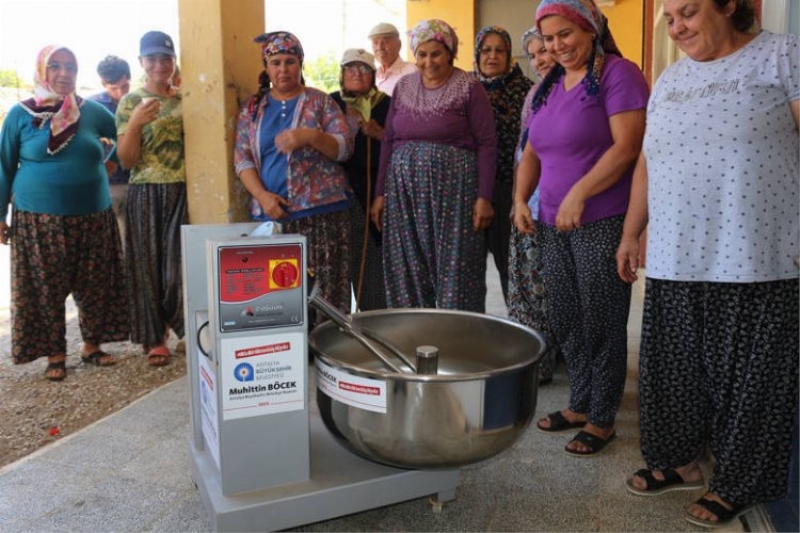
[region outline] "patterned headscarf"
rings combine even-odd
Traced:
[[[415,54],[417,49],[420,45],[432,40],[438,41],[448,48],[454,59],[457,55],[458,43],[458,38],[453,28],[447,23],[439,19],[429,19],[421,21],[408,32],[412,53]]]
[[[487,35],[492,34],[499,35],[503,40],[507,50],[507,64],[504,74],[508,74],[516,63],[512,55],[512,46],[510,34],[503,28],[499,26],[488,26],[483,28],[477,33],[475,43],[475,71],[483,81],[485,78],[480,69],[480,50]]]
[[[50,128],[50,133],[47,150],[48,154],[53,155],[64,149],[77,132],[80,119],[80,107],[82,99],[73,92],[67,95],[61,95],[55,92],[47,80],[47,66],[53,53],[63,49],[75,58],[75,54],[66,47],[58,45],[49,45],[39,52],[36,63],[36,70],[34,74],[34,97],[20,103],[27,112],[33,116],[33,123],[35,127],[42,128],[49,118]]]
[[[558,15],[572,22],[587,31],[595,35],[593,51],[589,59],[586,78],[581,82],[585,85],[587,94],[591,96],[598,96],[600,79],[605,60],[605,54],[612,54],[622,57],[608,26],[608,21],[593,0],[542,0],[536,12],[536,25],[541,33],[541,20],[547,16]],[[532,108],[534,113],[541,107],[552,89],[554,84],[564,74],[564,68],[557,62],[540,85],[533,99]]]
[[[290,54],[299,57],[301,64],[304,58],[304,52],[301,44],[299,40],[294,34],[284,31],[277,31],[265,33],[255,38],[255,42],[261,45],[262,53],[262,59],[265,61],[270,56],[281,53]]]
[[[540,40],[544,40],[543,39],[539,30],[537,26],[533,26],[524,32],[521,37],[521,48],[523,52],[527,54],[527,48],[530,41],[535,38]]]
[[[270,56],[282,53],[298,56],[301,66],[304,59],[304,52],[301,44],[298,38],[292,33],[285,31],[277,31],[261,34],[253,40],[260,45],[262,52],[262,60],[265,66]],[[258,105],[269,90],[271,83],[265,68],[260,74],[258,79],[259,87],[257,93],[250,100],[248,106],[248,110],[255,121]],[[305,85],[305,81],[301,73],[301,85]]]

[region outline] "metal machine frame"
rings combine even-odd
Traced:
[[[217,258],[220,249],[241,246],[248,248],[283,246],[302,246],[303,254],[301,273],[305,273],[305,238],[298,235],[280,235],[269,237],[248,237],[258,223],[221,225],[186,225],[182,227],[183,284],[188,370],[191,400],[191,455],[192,477],[200,492],[214,531],[270,531],[286,529],[434,494],[434,510],[440,510],[442,503],[453,500],[460,481],[460,470],[405,470],[379,464],[354,455],[338,443],[311,408],[309,367],[307,351],[307,316],[305,276],[301,276],[298,286],[301,290],[288,298],[302,298],[302,320],[267,326],[250,325],[242,329],[226,330],[220,326],[218,285],[221,274]],[[280,343],[291,338],[293,348],[282,355],[285,368],[303,377],[304,399],[287,411],[254,408],[256,415],[233,418],[222,416],[224,381],[230,372],[230,346],[246,345],[251,342],[267,346],[275,339]],[[207,320],[214,352],[208,357],[200,350],[199,333]]]

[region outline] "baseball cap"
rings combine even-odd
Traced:
[[[385,35],[389,34],[394,35],[399,37],[399,33],[397,28],[393,24],[383,22],[378,24],[371,29],[368,35],[368,39],[380,35]]]
[[[360,62],[365,64],[374,70],[375,70],[374,55],[363,49],[357,49],[353,48],[345,51],[340,62],[340,66],[344,66],[350,63],[356,62]]]
[[[173,41],[170,36],[165,33],[158,31],[151,31],[144,34],[140,41],[140,55],[145,56],[155,54],[163,54],[175,57],[176,55]]]

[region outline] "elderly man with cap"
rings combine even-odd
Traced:
[[[182,285],[180,226],[188,222],[184,157],[181,95],[173,93],[171,83],[176,67],[175,43],[169,35],[160,31],[149,31],[140,40],[140,62],[146,77],[144,84],[123,97],[118,106],[116,117],[118,140],[117,154],[122,165],[130,171],[125,241],[125,257],[131,302],[131,341],[141,344],[151,366],[166,365],[171,354],[165,343],[170,328],[181,338],[184,331]]]
[[[391,96],[397,82],[402,76],[416,72],[416,66],[403,60],[399,55],[402,44],[397,28],[393,24],[382,22],[373,27],[368,36],[371,42],[375,58],[380,65],[376,72],[376,85],[378,89]]]

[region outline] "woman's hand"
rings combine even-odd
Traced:
[[[535,232],[535,224],[533,220],[531,211],[526,202],[516,202],[512,208],[513,216],[512,221],[514,225],[521,233],[531,235]]]
[[[159,115],[161,107],[157,98],[150,98],[149,99],[145,99],[133,109],[129,122],[129,128],[131,125],[140,127],[153,122]]]
[[[370,216],[371,220],[375,225],[379,231],[382,231],[382,222],[385,204],[385,200],[384,196],[378,196],[373,199],[372,205],[370,211]]]
[[[639,265],[639,239],[631,236],[627,236],[623,234],[620,244],[616,253],[617,268],[620,278],[627,283],[633,283],[638,279],[637,272]]]
[[[281,132],[275,136],[275,145],[278,151],[283,154],[287,154],[296,149],[304,146],[310,144],[309,135],[316,131],[309,128],[297,128],[295,129],[288,129]]]
[[[374,119],[371,119],[367,122],[361,124],[361,130],[364,135],[380,142],[383,138],[384,130]]]
[[[280,220],[286,217],[287,213],[287,208],[291,205],[288,200],[274,193],[264,190],[255,197],[263,211],[273,220]]]
[[[495,215],[491,202],[484,198],[479,197],[476,201],[473,207],[473,229],[477,232],[485,229],[489,227]]]
[[[0,222],[0,244],[7,245],[9,242],[10,230],[10,226],[5,222]]]
[[[563,232],[575,230],[581,227],[581,219],[585,204],[584,198],[576,188],[577,183],[563,199],[560,205],[556,216],[555,225],[558,230]]]

